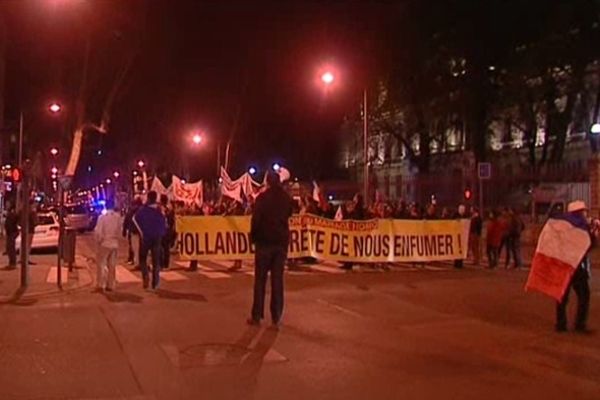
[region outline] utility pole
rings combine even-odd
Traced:
[[[364,204],[368,206],[369,172],[368,147],[368,108],[367,89],[365,88],[363,96],[363,138],[364,160],[364,167],[363,176],[364,180],[363,195]]]
[[[22,168],[21,197],[22,206],[21,207],[21,243],[20,250],[21,272],[21,287],[24,288],[28,286],[28,277],[29,255],[30,250],[29,239],[30,206],[29,198],[30,192],[30,184],[29,186],[30,173],[29,168],[22,167]]]

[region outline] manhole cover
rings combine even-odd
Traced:
[[[245,356],[251,351],[245,347],[231,344],[222,344],[214,343],[212,344],[201,344],[192,346],[181,350],[179,360],[182,367],[199,366],[211,366],[234,365],[240,364]]]

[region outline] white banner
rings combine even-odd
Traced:
[[[194,203],[200,206],[203,204],[203,184],[201,180],[194,183],[185,183],[177,176],[173,175],[172,184],[170,188],[171,191],[172,199],[176,201],[182,201],[186,204],[192,204]]]

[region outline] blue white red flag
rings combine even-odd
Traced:
[[[528,291],[533,290],[543,293],[559,301],[563,298],[564,294],[575,271],[582,261],[591,245],[591,240],[587,223],[583,217],[571,214],[565,214],[548,220],[541,232],[525,289]]]

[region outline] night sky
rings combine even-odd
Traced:
[[[105,96],[117,71],[127,57],[134,54],[132,67],[113,109],[110,131],[106,136],[92,134],[87,137],[80,172],[93,163],[95,171],[131,166],[138,157],[143,157],[155,168],[173,170],[180,157],[188,157],[194,177],[214,178],[216,171],[216,147],[227,140],[239,109],[239,127],[233,143],[231,171],[234,176],[252,164],[261,170],[278,160],[302,178],[334,176],[339,128],[344,116],[359,112],[362,88],[372,83],[383,68],[390,40],[384,30],[402,11],[401,4],[386,5],[368,2],[278,2],[268,3],[254,2],[142,1],[26,0],[2,2],[6,31],[6,126],[14,125],[20,109],[27,110],[28,151],[56,144],[67,147],[69,117],[79,84],[86,37],[91,32],[91,55],[89,115],[99,116]],[[336,87],[326,93],[316,82],[320,68],[328,64],[336,66],[340,75]],[[40,110],[52,97],[66,105],[63,116],[49,118]],[[205,131],[207,141],[198,149],[190,149],[189,133],[194,127]]]

